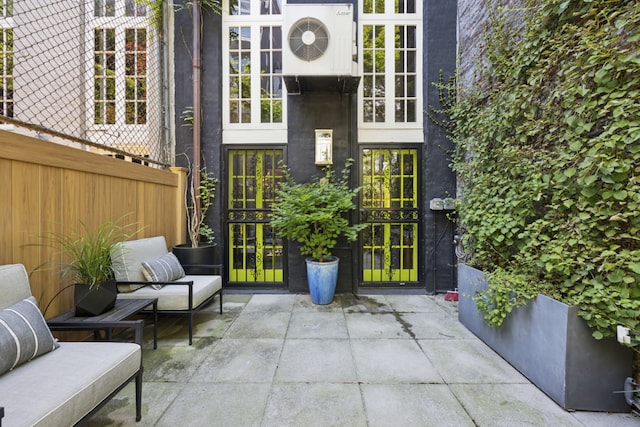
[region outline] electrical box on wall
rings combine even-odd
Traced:
[[[430,210],[434,210],[434,211],[438,210],[451,211],[455,210],[455,199],[449,197],[447,198],[435,198],[430,200]]]

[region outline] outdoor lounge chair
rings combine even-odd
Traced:
[[[219,275],[199,275],[193,274],[185,275],[183,268],[172,253],[168,252],[166,242],[163,236],[152,237],[122,242],[113,246],[111,256],[115,277],[118,284],[118,298],[158,298],[157,310],[159,314],[184,315],[188,317],[189,339],[189,345],[192,345],[193,325],[194,313],[206,306],[219,294],[220,300],[220,311],[222,315],[222,265],[209,265],[211,271],[217,271]]]

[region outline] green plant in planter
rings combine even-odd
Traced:
[[[438,83],[443,95],[443,110],[448,116],[444,123],[457,147],[451,166],[457,171],[462,196],[458,211],[459,219],[473,238],[474,257],[470,264],[488,273],[490,288],[477,298],[491,324],[499,324],[514,307],[540,292],[581,309],[580,314],[592,328],[595,339],[614,335],[617,324],[636,330],[640,327],[640,208],[640,105],[637,101],[640,90],[639,42],[640,18],[634,2],[595,0],[591,2],[526,1],[526,14],[503,16],[511,11],[489,2],[490,18],[485,33],[484,70],[480,70],[481,78],[473,87],[460,87],[454,100],[451,85]],[[522,21],[523,25],[506,25]]]
[[[112,246],[131,237],[132,233],[124,232],[134,225],[120,225],[112,220],[100,224],[92,230],[81,220],[80,225],[80,231],[72,233],[51,232],[41,236],[44,242],[40,245],[49,247],[61,253],[63,260],[62,274],[69,282],[88,285],[92,287],[97,286],[113,278],[113,273],[110,254]]]
[[[215,239],[213,230],[204,222],[208,211],[212,205],[215,197],[215,192],[218,179],[208,172],[203,168],[200,174],[200,184],[196,193],[195,188],[195,183],[193,177],[189,179],[190,187],[186,201],[188,232],[192,247],[199,247],[201,243],[208,244],[213,244]]]
[[[307,183],[297,183],[290,174],[288,169],[284,167],[284,179],[276,191],[276,200],[271,217],[271,225],[276,233],[283,237],[297,241],[300,245],[300,251],[302,255],[307,255],[318,261],[325,261],[335,246],[339,237],[343,236],[349,241],[356,241],[358,232],[366,226],[362,224],[350,225],[348,219],[343,216],[357,207],[353,200],[361,188],[349,188],[349,178],[350,170],[353,160],[348,159],[340,177],[337,177],[335,172],[330,165],[323,168],[324,177]]]

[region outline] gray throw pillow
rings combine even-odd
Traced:
[[[169,252],[161,257],[153,260],[142,262],[142,268],[143,274],[148,281],[155,282],[170,282],[181,278],[185,276],[184,270],[177,258],[173,253]],[[151,285],[155,290],[160,289],[162,285]]]
[[[52,335],[41,313],[36,304],[35,298],[32,296],[0,311],[0,375],[24,363],[60,347]]]

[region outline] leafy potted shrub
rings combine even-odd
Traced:
[[[349,241],[355,241],[359,232],[365,225],[351,225],[345,215],[357,207],[353,200],[360,188],[350,189],[348,181],[353,159],[348,159],[340,177],[338,177],[330,165],[323,168],[324,177],[303,184],[295,182],[288,169],[284,167],[284,179],[276,191],[276,199],[271,218],[271,225],[276,233],[283,237],[297,241],[300,245],[301,254],[306,255],[307,275],[312,301],[317,304],[329,304],[333,299],[336,285],[339,259],[330,254],[340,236],[344,236]]]
[[[69,287],[74,287],[75,305],[75,316],[93,316],[101,314],[111,309],[115,304],[117,292],[116,285],[113,275],[110,252],[113,245],[130,237],[124,230],[130,226],[121,226],[111,220],[98,225],[95,229],[90,229],[84,222],[80,222],[80,231],[68,234],[64,233],[54,232],[43,235],[44,245],[60,252],[64,261],[61,271],[62,275],[66,282],[72,282],[72,284],[64,287],[56,296]]]

